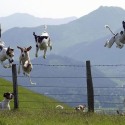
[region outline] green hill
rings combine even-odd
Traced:
[[[104,115],[90,114],[81,112],[79,113],[74,111],[74,109],[68,108],[63,110],[59,110],[55,109],[55,105],[57,102],[57,101],[39,94],[33,92],[23,88],[20,85],[19,90],[19,100],[20,108],[17,110],[13,110],[13,100],[11,103],[11,111],[0,111],[0,125],[91,125],[89,124],[98,125],[118,125],[125,124],[125,120],[124,117],[114,116],[108,115]],[[0,78],[0,100],[3,100],[2,93],[9,91],[12,92],[12,83]],[[28,100],[27,104],[26,102],[24,104],[24,101],[27,101]],[[50,102],[48,103],[43,103],[45,102]],[[21,101],[22,99],[23,101],[23,102]]]
[[[34,92],[20,86],[18,87],[19,105],[19,109],[21,109],[21,110],[25,108],[25,109],[29,108],[29,109],[31,108],[36,109],[34,108],[41,109],[45,109],[47,106],[47,110],[49,107],[50,109],[55,108],[57,104],[58,104],[60,103],[55,100],[47,97],[41,94],[35,93]],[[13,87],[12,83],[3,79],[0,79],[0,94],[1,92],[0,100],[3,100],[3,93],[8,92],[13,92]],[[11,103],[11,109],[13,109],[13,100]]]

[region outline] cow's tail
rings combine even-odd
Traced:
[[[115,37],[116,34],[112,31],[108,25],[105,25],[105,28],[109,29],[109,30]]]
[[[44,29],[46,32],[47,28],[47,25],[44,25]]]

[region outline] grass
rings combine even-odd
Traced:
[[[13,107],[13,100],[11,103],[11,111],[0,111],[0,125],[121,125],[125,124],[125,120],[124,116],[108,115],[104,115],[85,113],[80,113],[76,112],[72,109],[69,107],[65,105],[66,109],[62,110],[59,110],[55,109],[55,106],[60,103],[58,102],[57,101],[47,97],[40,94],[35,93],[26,89],[22,87],[19,87],[19,108],[18,110],[14,110]],[[12,92],[12,83],[9,82],[3,79],[0,79],[0,100],[3,100],[2,93],[9,91]],[[30,100],[27,102],[25,101]],[[50,103],[45,103],[48,102]]]
[[[95,114],[86,114],[69,112],[65,110],[63,111],[45,110],[16,110],[18,111],[2,112],[0,114],[0,125],[121,125],[125,124],[125,119],[124,117],[116,116],[99,115]]]

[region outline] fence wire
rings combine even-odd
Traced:
[[[106,91],[103,89],[110,90],[111,88],[111,92],[113,89],[117,89],[118,94],[116,93],[117,94],[112,93],[102,94],[95,93],[94,95],[95,101],[95,105],[97,104],[99,105],[95,107],[95,109],[99,109],[100,106],[104,109],[106,110],[108,107],[104,108],[103,107],[101,104],[106,105],[104,104],[114,105],[113,109],[117,108],[116,109],[120,107],[121,109],[121,106],[124,111],[125,109],[123,108],[125,107],[120,105],[124,105],[124,100],[125,94],[125,88],[122,86],[111,87],[107,86],[102,87],[98,86],[94,86],[94,92],[97,88],[97,91]],[[79,87],[73,86],[54,86],[53,85],[49,86],[38,85],[38,86],[27,85],[21,86],[23,85],[19,85],[20,87],[31,88],[39,88],[43,89],[44,88],[48,88],[50,91],[52,88],[63,89],[77,89],[79,91],[78,89],[81,89],[86,92],[86,94],[84,93],[64,93],[50,93],[44,94],[43,92],[43,95],[51,97],[56,96],[75,96],[79,96],[84,98],[86,97],[87,99],[87,90],[86,86],[77,86]],[[38,79],[73,79],[87,79],[87,77],[85,76],[36,76],[32,75],[31,78]],[[35,66],[52,67],[65,67],[76,68],[80,68],[87,67],[84,65],[59,65],[51,64],[53,65],[41,64],[32,64]],[[52,103],[56,104],[60,103],[63,104],[72,104],[70,103],[79,104],[86,104],[87,106],[87,100],[85,101],[77,101],[71,100],[73,101],[67,101],[53,102],[43,101],[45,102],[39,101],[37,102],[41,103],[45,103],[44,104],[48,103],[52,104]],[[124,79],[125,77],[125,76],[120,76],[121,75],[117,76],[95,76],[91,77],[94,79]],[[93,67],[125,67],[125,64],[109,65],[108,64],[106,65],[100,64],[102,65],[91,65],[91,69]],[[36,103],[36,100],[26,100],[28,101],[23,100],[19,100],[21,106],[21,102],[22,103]],[[118,101],[110,102],[112,101],[106,101],[106,97],[110,97],[117,98]],[[28,94],[32,96],[31,93],[22,92],[18,92],[19,96],[27,96]],[[11,75],[2,75],[2,72],[0,75],[1,78],[10,78],[13,76]],[[0,87],[12,87],[12,85],[4,85],[0,84]],[[16,76],[23,79],[24,78],[26,77],[22,75],[20,75]],[[96,97],[100,97],[102,98],[101,101],[97,101],[96,98]],[[23,108],[28,108],[28,107],[22,106],[20,107]],[[31,108],[36,108],[38,107],[30,107]],[[40,107],[37,108],[41,108],[41,107]],[[121,92],[122,90],[122,94]],[[2,93],[1,91],[0,93]]]

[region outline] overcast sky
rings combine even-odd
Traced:
[[[124,9],[125,9],[125,0],[0,0],[0,17],[2,17],[10,15],[16,13],[27,13],[37,17],[45,18],[43,17],[54,18],[61,18],[73,16],[80,17],[87,14],[101,6],[115,6],[120,7]]]

